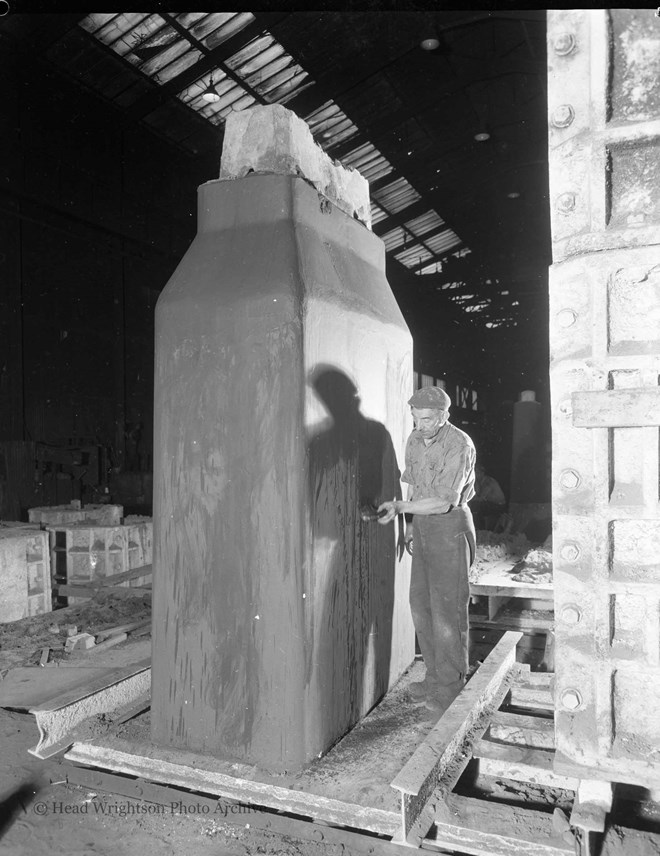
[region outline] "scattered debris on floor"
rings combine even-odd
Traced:
[[[477,538],[477,544],[475,558],[470,571],[470,582],[477,582],[480,576],[490,571],[495,563],[510,562],[512,566],[521,559],[533,547],[527,537],[521,533],[510,534],[496,533],[486,530],[478,530],[476,534]]]
[[[78,649],[69,653],[66,649],[67,642],[72,636],[88,634],[95,637],[104,630],[105,636],[100,640],[102,645],[116,634],[107,633],[112,628],[128,624],[135,625],[134,631],[148,629],[151,616],[151,596],[135,597],[122,597],[113,593],[99,591],[94,598],[43,615],[31,616],[12,622],[0,624],[0,670],[20,666],[39,665],[45,648],[49,648],[47,668],[81,653]],[[85,652],[88,656],[99,646],[98,642]]]
[[[552,553],[544,548],[529,550],[522,559],[514,565],[513,569],[512,579],[518,582],[537,584],[544,583],[548,584],[552,583],[553,575]]]

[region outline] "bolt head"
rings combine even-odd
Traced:
[[[577,42],[574,34],[569,32],[561,32],[553,40],[553,49],[556,54],[562,56],[566,56],[574,52],[577,46]]]
[[[570,688],[564,691],[561,696],[561,702],[564,708],[572,711],[578,709],[582,704],[582,697],[577,689]]]
[[[561,611],[561,620],[565,623],[571,625],[576,625],[582,620],[582,611],[578,605],[574,604],[566,604]]]
[[[562,487],[568,490],[572,490],[577,488],[581,480],[579,475],[574,469],[566,469],[561,474],[559,480]]]
[[[555,203],[557,211],[562,214],[569,214],[573,212],[576,206],[576,194],[572,192],[567,192],[558,196]]]
[[[566,542],[562,547],[560,551],[561,558],[569,562],[574,562],[577,560],[581,553],[580,547],[574,542]]]
[[[564,329],[571,327],[576,322],[578,315],[574,310],[566,308],[557,313],[557,322],[560,327]]]
[[[551,116],[551,124],[557,128],[565,128],[571,125],[575,117],[575,112],[571,105],[567,104],[563,104],[554,109]]]

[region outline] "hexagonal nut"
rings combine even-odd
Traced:
[[[567,710],[574,711],[581,707],[583,703],[582,697],[579,691],[573,688],[567,688],[561,695],[561,705]]]
[[[566,56],[574,52],[577,47],[577,41],[575,35],[570,32],[566,31],[557,34],[553,39],[552,45],[555,53],[560,56]]]
[[[576,562],[582,552],[578,544],[574,542],[565,542],[560,549],[560,554],[561,558],[568,562]]]
[[[566,308],[559,311],[556,316],[556,319],[559,326],[564,329],[571,327],[576,322],[578,315],[575,311],[569,308]]]
[[[577,488],[581,481],[579,473],[573,469],[565,469],[560,475],[559,482],[562,487],[567,490],[573,490]]]
[[[573,108],[570,104],[563,104],[556,107],[552,112],[550,120],[551,124],[555,127],[561,129],[569,127],[575,119],[575,112]]]
[[[576,204],[576,194],[573,192],[566,192],[559,195],[556,200],[555,203],[556,210],[561,214],[565,214],[566,215],[571,213],[575,210]]]
[[[560,619],[565,623],[571,625],[577,625],[582,619],[582,609],[576,604],[567,604],[562,607],[560,614]]]

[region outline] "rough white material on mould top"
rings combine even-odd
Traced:
[[[307,124],[295,114],[280,104],[255,107],[230,114],[226,121],[220,172],[220,180],[230,180],[245,177],[249,172],[299,175],[311,183],[324,196],[339,208],[371,228],[371,218],[368,181],[355,169],[347,169],[333,161],[315,142]]]

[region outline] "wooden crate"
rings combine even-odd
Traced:
[[[123,506],[106,504],[88,504],[82,507],[78,501],[69,505],[47,506],[28,509],[28,518],[31,523],[37,523],[43,526],[66,526],[87,521],[89,526],[92,522],[102,526],[115,526],[120,524],[123,514]]]
[[[58,583],[68,585],[84,585],[151,564],[152,552],[153,524],[150,518],[136,518],[131,523],[115,526],[90,526],[84,522],[67,526],[53,525],[49,526],[52,565],[54,577]],[[139,587],[149,581],[149,576],[141,576],[124,582],[119,585]],[[68,604],[79,602],[79,598],[69,597]]]

